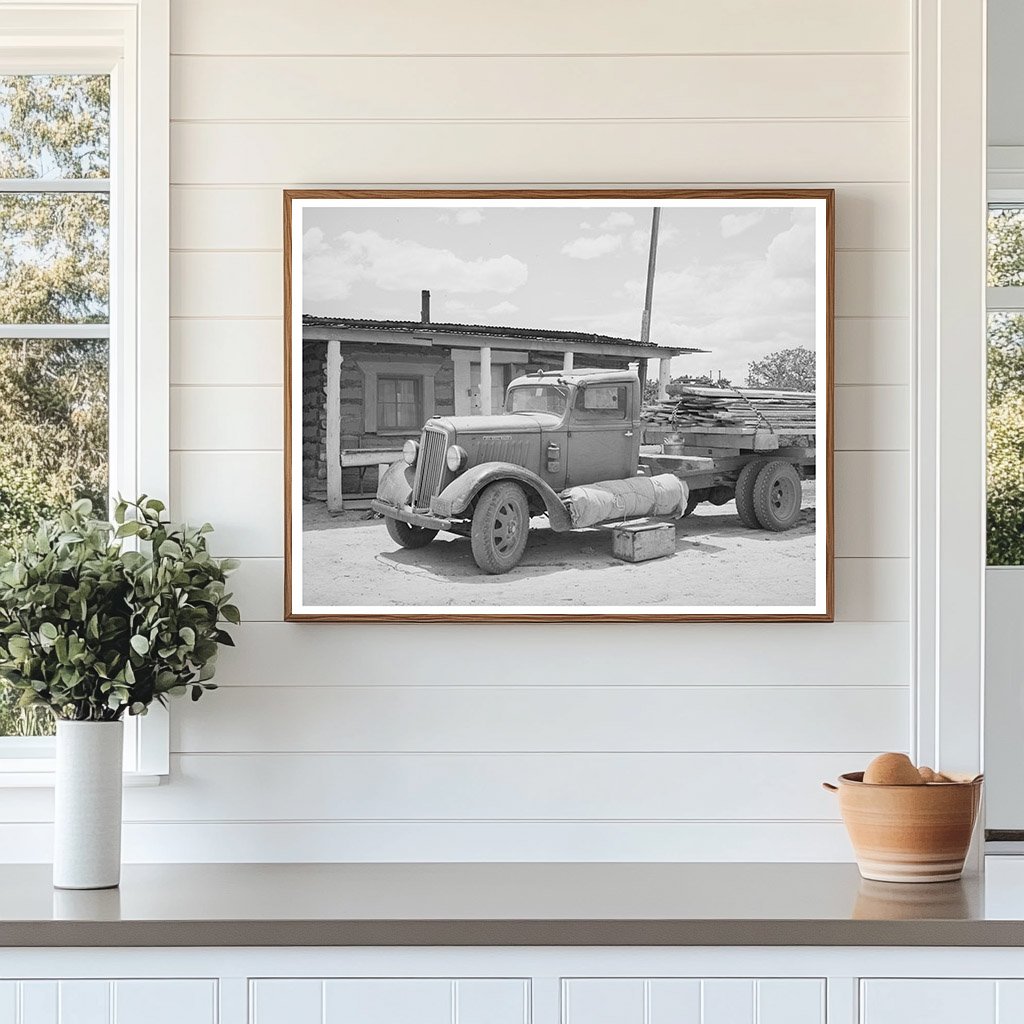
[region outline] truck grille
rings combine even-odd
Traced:
[[[447,434],[443,431],[425,428],[422,433],[413,487],[412,504],[414,508],[429,508],[431,498],[440,492],[446,467],[446,455],[448,444]]]

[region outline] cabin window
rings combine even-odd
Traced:
[[[382,431],[401,431],[406,430],[419,431],[424,419],[422,401],[422,379],[414,377],[377,377],[377,430]]]

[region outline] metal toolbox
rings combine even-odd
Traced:
[[[612,552],[615,557],[628,562],[639,562],[671,555],[675,552],[676,527],[670,523],[639,523],[623,525],[614,529],[612,537]]]

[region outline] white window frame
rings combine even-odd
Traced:
[[[0,74],[87,73],[111,75],[110,294],[109,333],[110,383],[110,484],[111,494],[169,496],[169,0],[76,0],[0,1]],[[169,725],[167,713],[157,705],[146,716],[126,718],[125,777],[141,783],[169,773]],[[52,786],[54,745],[52,739],[0,738],[0,786]],[[0,336],[32,336],[24,327],[0,324]],[[94,328],[62,328],[63,337],[97,336]],[[33,182],[32,190],[47,191],[45,183]]]
[[[917,341],[914,396],[915,432],[913,441],[914,513],[914,666],[912,755],[922,764],[962,771],[983,769],[985,506],[985,277],[986,226],[985,131],[986,9],[974,0],[917,0],[915,7],[914,298],[913,318]],[[981,844],[976,842],[971,865],[979,866]]]
[[[1019,683],[1015,669],[1020,650],[1014,635],[1003,636],[1000,631],[1007,619],[1007,608],[1002,603],[1011,593],[1015,598],[1021,590],[1024,566],[986,566],[987,585],[995,591],[996,601],[991,607],[992,623],[985,634],[989,669],[986,676],[986,765],[990,773],[987,828],[1006,834],[1018,834],[1024,824],[1024,799],[1015,783],[1020,769],[1020,732],[1024,719],[1019,699]],[[1024,147],[989,147],[988,207],[1024,207]],[[1024,313],[1024,287],[989,287],[985,290],[987,313]],[[1020,855],[1024,846],[1017,838],[991,842],[985,847],[988,854]],[[1014,663],[1014,671],[1008,671],[1008,662]]]

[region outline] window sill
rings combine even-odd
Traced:
[[[53,789],[55,782],[55,771],[51,768],[42,768],[34,767],[30,770],[19,770],[13,766],[0,769],[0,789],[18,788],[45,789]],[[161,785],[169,777],[166,775],[138,772],[124,772],[123,783],[126,788],[152,787]]]

